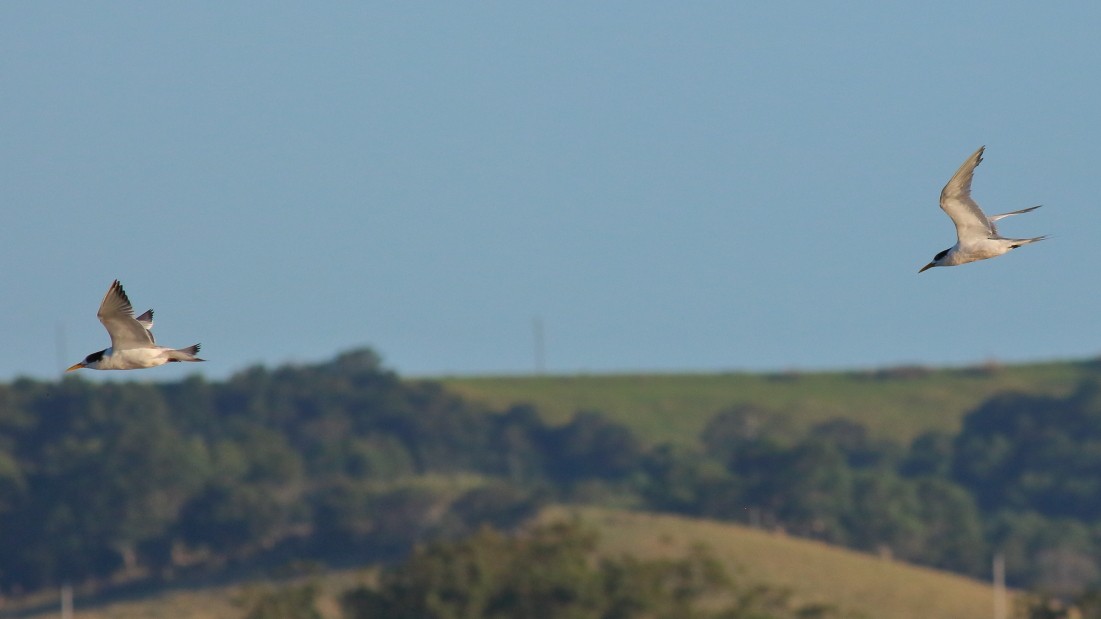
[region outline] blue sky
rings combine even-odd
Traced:
[[[202,341],[206,364],[149,369],[141,379],[168,380],[196,371],[217,379],[257,363],[316,362],[353,347],[370,346],[394,369],[411,376],[531,372],[534,318],[544,324],[548,372],[786,370],[1083,358],[1098,354],[1101,111],[1101,5],[1001,3],[516,3],[51,3],[9,3],[0,7],[0,175],[4,214],[0,237],[0,320],[4,322],[0,377],[50,377],[108,342],[94,314],[111,280],[121,278],[137,310],[156,309],[158,342],[179,347]],[[988,152],[975,177],[974,196],[990,214],[1044,203],[1044,209],[1002,222],[1003,234],[1053,238],[988,262],[916,273],[934,254],[954,243],[954,228],[937,206],[939,190],[967,155],[985,143]]]

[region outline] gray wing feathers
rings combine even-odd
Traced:
[[[155,338],[153,335],[151,330],[153,326],[153,310],[151,308],[136,318],[136,319],[146,330],[149,334],[150,338],[155,342]]]
[[[989,221],[994,222],[1006,217],[1018,214],[1021,214],[1033,211],[1041,207],[1043,205],[1038,205],[1031,207],[1027,208],[1016,211],[1000,214],[989,217]]]
[[[131,304],[119,281],[115,280],[107,292],[98,311],[97,316],[108,332],[114,349],[119,350],[148,347],[155,343],[151,333],[143,323],[135,319]],[[151,328],[151,311],[143,314],[142,318],[148,317]]]
[[[940,198],[940,206],[953,221],[957,230],[957,236],[961,241],[968,237],[985,236],[995,233],[993,226],[971,196],[971,188],[974,170],[981,161],[985,147],[979,147],[959,168],[943,189]]]

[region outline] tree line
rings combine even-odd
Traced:
[[[861,425],[838,419],[798,432],[782,412],[741,405],[717,412],[696,446],[644,445],[628,428],[592,411],[580,411],[566,425],[547,425],[533,407],[518,403],[505,410],[490,410],[457,397],[431,381],[406,381],[383,367],[374,352],[359,349],[317,365],[249,368],[222,382],[194,378],[164,384],[18,380],[0,387],[0,589],[9,592],[118,575],[169,579],[180,573],[313,556],[321,560],[397,560],[423,541],[460,539],[487,524],[506,531],[549,501],[600,503],[729,520],[776,529],[984,578],[993,552],[1004,553],[1011,585],[1066,593],[1098,585],[1101,574],[1101,389],[1101,380],[1089,380],[1067,397],[1007,393],[996,396],[968,414],[958,435],[928,433],[905,445],[872,439]]]
[[[416,549],[407,560],[384,569],[377,582],[348,589],[340,597],[342,615],[348,619],[565,619],[629,619],[639,617],[654,619],[840,619],[855,616],[828,605],[797,602],[789,590],[764,584],[742,582],[703,547],[696,546],[680,557],[655,559],[602,555],[597,552],[597,533],[573,521],[539,526],[520,535],[507,535],[487,527],[459,540],[438,541]],[[319,619],[316,584],[290,585],[259,597],[245,613],[245,619]]]

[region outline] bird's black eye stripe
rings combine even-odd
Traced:
[[[934,260],[935,261],[942,259],[948,252],[950,250],[944,250],[935,255]]]
[[[93,363],[102,360],[105,351],[103,350],[96,352],[88,355],[85,360],[86,363]]]

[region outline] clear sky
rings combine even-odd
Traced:
[[[0,5],[1,377],[57,378],[62,369],[109,343],[94,314],[112,279],[121,278],[137,311],[155,308],[158,343],[182,347],[200,341],[208,364],[145,370],[139,379],[169,380],[197,371],[217,379],[257,363],[318,362],[353,347],[372,346],[397,371],[410,376],[532,372],[534,319],[544,327],[546,370],[558,372],[830,369],[1094,357],[1101,348],[1099,272],[1101,219],[1101,3],[669,3],[634,2],[278,3],[23,2]],[[936,205],[941,187],[969,154],[985,143],[987,156],[975,175],[974,197],[991,214],[1044,203],[1044,209],[1001,222],[1006,236],[1050,235],[1052,239],[987,262],[916,272],[955,240],[952,224]]]

